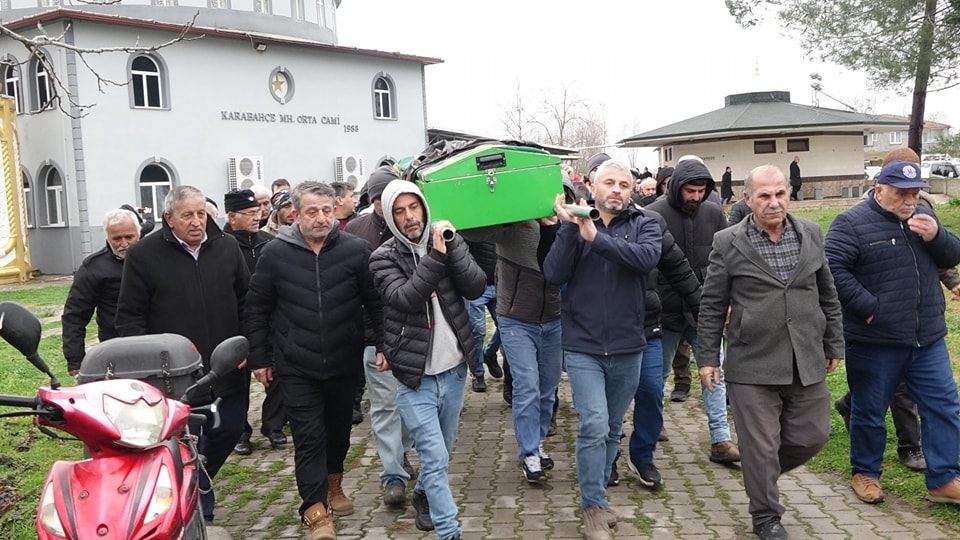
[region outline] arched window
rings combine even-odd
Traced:
[[[144,167],[141,172],[138,180],[140,196],[140,206],[152,209],[155,221],[160,221],[163,211],[164,200],[172,185],[170,172],[162,165],[158,163],[152,163]]]
[[[35,203],[30,180],[25,171],[22,171],[22,183],[25,201],[25,205],[27,225],[28,228],[32,228],[36,226],[36,212]]]
[[[51,107],[55,94],[52,78],[47,68],[47,58],[43,53],[37,52],[31,62],[31,67],[35,90],[33,108],[34,111],[42,111]]]
[[[134,58],[131,64],[131,82],[133,94],[134,108],[150,108],[159,109],[164,108],[163,89],[161,78],[161,70],[157,62],[148,55],[139,55]]]
[[[15,58],[8,58],[3,61],[2,66],[4,85],[4,95],[13,99],[15,103],[17,113],[23,113],[23,106],[21,96],[20,69]]]
[[[64,191],[63,180],[58,170],[52,166],[47,166],[42,173],[42,180],[44,188],[44,195],[46,215],[46,225],[53,226],[61,226],[65,225],[64,204]]]
[[[375,79],[373,91],[375,119],[396,119],[396,114],[394,107],[394,91],[392,83],[386,76],[380,75]]]

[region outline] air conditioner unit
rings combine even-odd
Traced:
[[[254,185],[264,185],[263,158],[260,156],[237,156],[228,158],[228,191],[239,189],[249,189]]]
[[[344,155],[335,157],[335,180],[339,182],[346,182],[358,189],[361,187],[365,179],[363,164],[363,157],[359,155]]]

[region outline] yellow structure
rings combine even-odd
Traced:
[[[3,179],[3,193],[0,199],[0,284],[22,282],[30,280],[32,275],[29,251],[25,210],[25,197],[21,175],[19,142],[16,129],[16,103],[10,98],[0,97],[0,163]]]

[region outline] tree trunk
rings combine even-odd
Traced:
[[[924,121],[926,96],[932,61],[932,49],[934,38],[937,0],[925,0],[924,15],[920,31],[918,49],[918,55],[913,97],[912,110],[908,135],[908,146],[916,152],[918,156],[922,156],[922,133]]]

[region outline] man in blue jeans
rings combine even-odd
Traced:
[[[485,275],[470,254],[463,239],[455,234],[450,241],[444,241],[443,232],[454,227],[447,221],[431,222],[427,203],[415,183],[395,179],[384,189],[382,201],[385,220],[394,237],[379,247],[369,259],[374,282],[384,302],[387,349],[386,360],[377,367],[381,370],[391,369],[401,386],[395,400],[403,422],[413,435],[422,467],[412,496],[417,528],[425,531],[434,529],[441,540],[460,540],[462,534],[457,519],[457,506],[452,494],[448,477],[449,459],[457,432],[469,359],[474,353],[473,337],[463,300],[479,297],[485,287]]]
[[[633,181],[629,166],[609,159],[599,166],[594,177],[593,194],[600,217],[599,221],[575,217],[565,210],[563,195],[558,195],[554,210],[563,223],[544,263],[544,275],[549,283],[567,285],[562,298],[562,345],[575,408],[579,416],[576,459],[584,522],[584,535],[589,540],[611,539],[610,523],[615,521],[605,497],[606,483],[618,450],[624,415],[637,389],[646,342],[643,331],[645,284],[648,274],[660,259],[661,241],[660,225],[653,219],[645,216],[630,203]]]
[[[885,413],[897,385],[904,380],[919,409],[923,450],[927,466],[925,474],[929,500],[960,505],[960,418],[957,414],[960,405],[946,345],[945,303],[937,269],[956,266],[960,260],[960,240],[940,224],[932,210],[918,205],[919,191],[930,186],[922,180],[919,165],[906,161],[892,161],[880,170],[873,196],[842,213],[832,222],[824,246],[843,310],[843,328],[846,346],[847,380],[851,395],[850,428],[850,453],[853,491],[861,501],[871,504],[882,502],[885,496],[879,482],[886,438]]]

